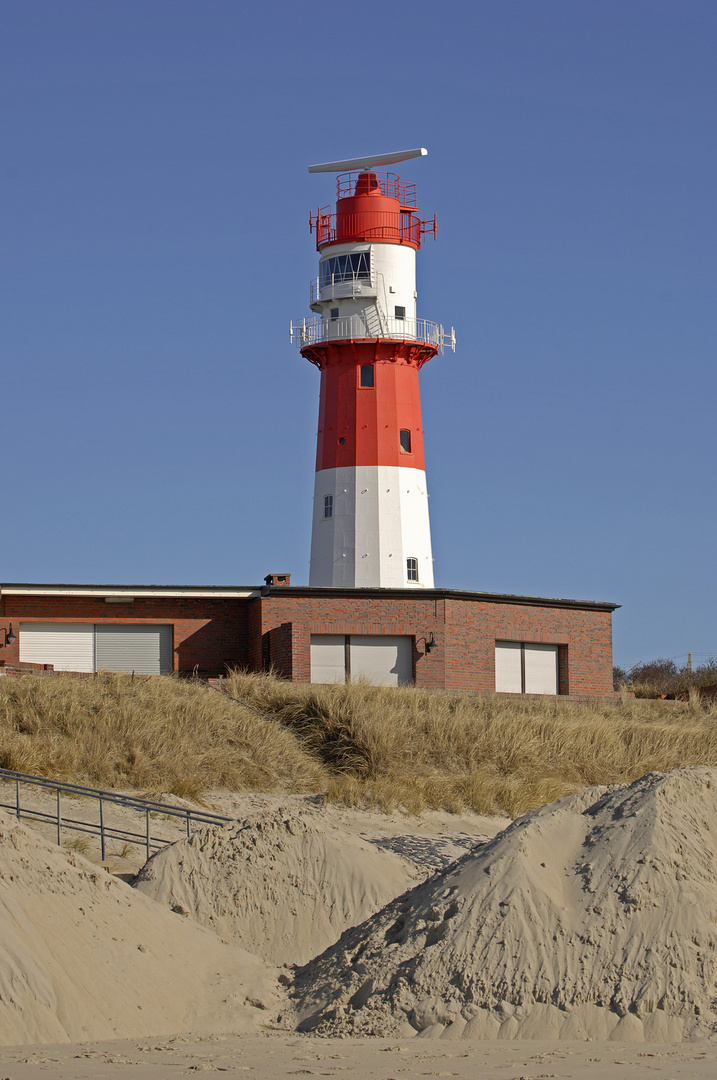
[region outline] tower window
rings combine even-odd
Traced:
[[[324,495],[324,519],[333,518],[333,495]]]
[[[409,429],[402,429],[400,432],[400,448],[402,452],[411,453],[411,434]]]
[[[374,387],[374,366],[370,364],[360,366],[360,387]]]
[[[418,559],[410,556],[406,561],[406,572],[408,581],[419,582],[418,569]]]
[[[370,249],[362,252],[352,253],[326,258],[320,263],[320,285],[322,289],[329,285],[355,281],[370,280],[371,274],[371,264]]]
[[[406,310],[404,306],[395,306],[395,318],[399,320],[405,319]]]
[[[332,321],[338,320],[339,316],[339,308],[330,308],[330,317]]]

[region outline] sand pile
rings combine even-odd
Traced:
[[[178,1031],[252,1031],[271,1023],[283,1001],[273,974],[260,959],[238,948],[220,943],[212,934],[155,905],[78,855],[68,854],[9,817],[0,814],[0,1044],[79,1041],[167,1034]]]
[[[650,774],[631,785],[609,790],[595,788],[560,801],[517,820],[477,854],[470,854],[346,935],[333,948],[298,973],[295,991],[303,1028],[331,1034],[422,1035],[455,1038],[542,1038],[676,1041],[717,1032],[717,768],[692,767],[665,774]]]
[[[305,963],[333,944],[347,927],[355,926],[427,876],[412,861],[368,843],[336,825],[325,822],[315,809],[281,806],[273,810],[256,812],[227,827],[209,827],[159,852],[146,863],[133,886],[156,901],[185,914],[218,934],[223,940],[233,942],[274,963]]]

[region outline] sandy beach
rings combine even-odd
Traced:
[[[123,1076],[149,1080],[195,1074],[357,1078],[442,1077],[529,1080],[569,1077],[656,1077],[664,1080],[713,1076],[717,1062],[717,1016],[713,1010],[717,952],[717,769],[694,767],[645,777],[631,785],[587,789],[515,820],[430,812],[419,818],[326,805],[317,797],[215,794],[209,804],[234,822],[176,838],[143,867],[132,887],[75,850],[63,848],[5,812],[0,824],[0,1080],[52,1076],[61,1080]]]
[[[464,1080],[702,1080],[714,1077],[717,1066],[717,1044],[703,1041],[681,1045],[522,1041],[439,1043],[417,1039],[402,1042],[380,1039],[323,1039],[272,1034],[259,1037],[213,1036],[138,1040],[0,1049],[1,1075],[12,1080],[100,1080],[161,1080],[196,1075],[283,1080],[287,1077],[333,1077],[337,1080],[389,1080],[437,1077]]]

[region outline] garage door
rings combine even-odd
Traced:
[[[348,656],[350,676],[353,680],[365,679],[374,685],[389,686],[407,685],[413,683],[413,638],[405,636],[356,635],[311,635],[311,683],[344,683],[346,679],[346,644],[348,640]]]
[[[311,651],[311,683],[345,683],[345,635],[312,635],[310,647]]]
[[[352,680],[364,679],[377,686],[394,686],[411,684],[413,680],[412,638],[400,636],[352,636],[350,640],[350,670]]]
[[[95,656],[96,670],[104,670],[122,672],[134,672],[138,674],[163,674],[172,672],[172,626],[116,625],[98,624],[95,628]]]
[[[558,694],[558,647],[553,645],[533,644],[524,644],[525,679],[525,692],[537,694]]]
[[[523,693],[522,658],[522,647],[520,642],[497,642],[495,649],[495,687],[497,692],[512,693]]]
[[[53,665],[56,671],[92,672],[99,670],[135,672],[139,674],[163,674],[172,672],[172,626],[86,624],[50,624],[29,623],[20,624],[19,643],[21,661]]]
[[[496,691],[510,693],[558,694],[558,645],[512,642],[497,642],[495,649],[495,681]]]
[[[19,658],[21,662],[54,665],[55,671],[94,672],[94,626],[90,624],[50,624],[32,623],[20,624],[19,639]]]

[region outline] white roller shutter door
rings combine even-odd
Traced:
[[[103,670],[119,672],[134,672],[138,674],[164,674],[172,672],[172,626],[97,624],[95,628],[96,642],[96,670]]]
[[[311,635],[310,644],[311,672],[311,683],[345,683],[345,635]]]
[[[352,680],[365,679],[374,685],[388,686],[411,685],[413,680],[412,638],[400,636],[370,636],[350,636],[350,668]]]
[[[525,681],[525,692],[535,694],[558,694],[558,647],[554,645],[526,643],[524,647]]]
[[[139,674],[163,674],[172,672],[172,626],[140,625],[48,623],[20,623],[20,661],[41,664],[52,664],[57,671],[88,673],[100,670],[135,672]]]
[[[497,692],[512,693],[522,693],[522,648],[520,642],[497,642],[495,649],[495,688]]]
[[[496,642],[495,651],[495,686],[497,692],[557,695],[559,691],[558,668],[558,645],[512,642]]]
[[[353,680],[364,679],[374,685],[387,686],[410,685],[413,681],[413,638],[406,636],[352,635],[349,640],[350,675]],[[344,683],[346,679],[345,635],[311,635],[311,683]]]
[[[21,662],[41,664],[52,664],[57,671],[94,672],[94,628],[93,624],[71,623],[55,624],[31,623],[21,624],[19,634],[19,658]]]

